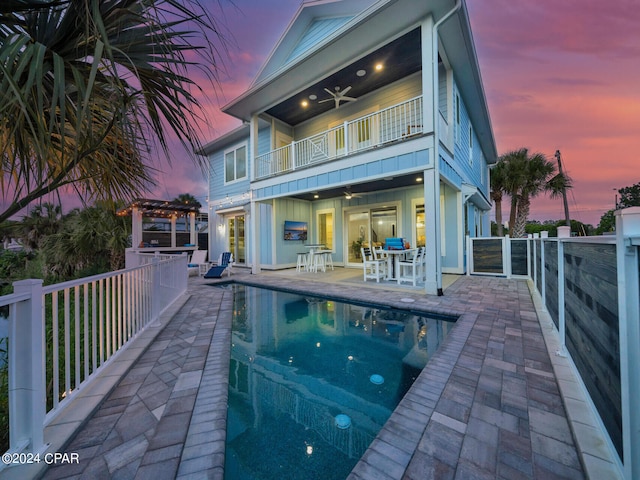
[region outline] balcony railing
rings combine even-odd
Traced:
[[[326,162],[388,143],[400,140],[423,133],[423,103],[421,96],[402,103],[356,119],[309,137],[295,141],[288,145],[256,157],[255,162],[255,178],[259,179],[282,174],[317,164]]]

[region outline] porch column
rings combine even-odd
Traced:
[[[441,242],[439,184],[439,176],[434,168],[423,171],[424,185],[425,213],[425,231],[427,232],[426,245],[426,272],[425,289],[426,293],[436,295],[441,294]],[[437,158],[431,160],[437,162]]]
[[[261,272],[260,251],[260,237],[259,232],[260,218],[259,203],[252,200],[251,202],[250,221],[250,227],[248,236],[251,247],[251,256],[252,274],[258,274]]]
[[[171,223],[171,247],[175,247],[177,246],[176,237],[176,216],[172,215],[170,219]]]
[[[190,243],[197,246],[198,244],[197,231],[196,233],[195,223],[196,213],[194,212],[189,212],[190,222]]]
[[[132,207],[132,248],[138,248],[140,244],[143,240],[142,229],[142,212],[136,207]]]

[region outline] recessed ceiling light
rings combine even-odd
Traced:
[[[301,104],[303,107],[307,107],[308,106],[308,102],[305,100],[304,99],[301,103]]]
[[[394,180],[393,179],[393,177],[384,177],[383,180],[388,181]]]
[[[315,100],[317,99],[317,95],[313,94],[312,94],[307,97],[311,100]]]
[[[417,177],[416,180],[418,182],[422,182],[423,178],[421,177]]]
[[[314,199],[318,199],[319,197],[319,195],[318,194],[314,194],[313,197]]]
[[[377,71],[381,71],[383,68],[383,64],[381,63],[379,63],[375,65],[375,70]]]
[[[366,70],[362,69],[356,72],[356,74],[358,77],[362,77],[366,75]]]

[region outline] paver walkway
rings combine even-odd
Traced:
[[[323,283],[290,275],[235,275],[231,278],[255,284],[324,295],[338,299],[353,299],[405,308],[410,301],[411,309],[460,314],[458,322],[351,474],[352,479],[447,479],[478,478],[525,479],[585,478],[535,310],[526,281],[484,278],[461,277],[439,297],[427,296],[417,290],[395,291],[337,282]],[[223,478],[228,368],[232,300],[229,290],[213,288],[200,278],[189,282],[192,296],[131,369],[65,450],[80,453],[80,465],[51,467],[43,478],[100,478],[121,479]]]

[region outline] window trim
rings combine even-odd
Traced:
[[[244,180],[248,178],[248,159],[249,155],[248,142],[245,141],[234,145],[231,147],[223,151],[224,184],[227,185],[235,183]],[[244,168],[245,174],[241,177],[237,177],[237,151],[245,147],[245,153]],[[230,152],[234,154],[234,171],[233,180],[227,180],[227,156]]]

